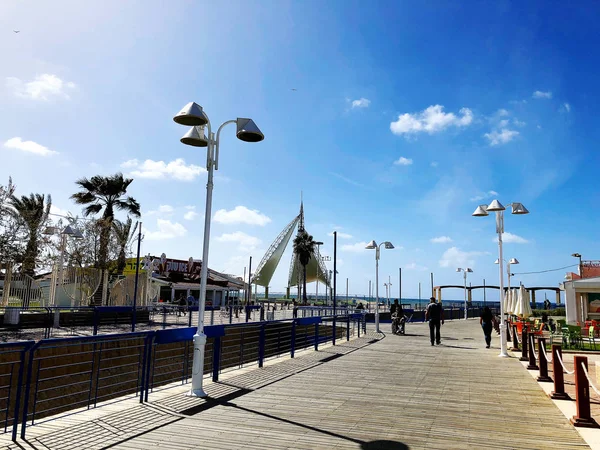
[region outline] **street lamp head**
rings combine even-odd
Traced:
[[[208,124],[208,118],[204,112],[201,106],[194,102],[190,102],[182,108],[182,110],[174,116],[173,120],[177,123],[181,125],[190,126],[200,126]]]
[[[261,142],[264,138],[264,134],[260,130],[253,120],[248,118],[238,118],[236,124],[237,122],[237,131],[236,135],[238,139],[247,142]]]
[[[315,245],[320,246],[318,245],[323,245],[323,242],[318,241],[314,243]]]
[[[384,245],[385,249],[393,249],[395,248],[391,242],[387,241],[383,243],[385,244]]]
[[[368,243],[368,245],[364,248],[367,249],[373,249],[377,248],[377,243],[373,240]]]
[[[496,259],[494,262],[494,264],[499,264],[499,259]]]
[[[479,205],[475,211],[472,215],[472,216],[479,217],[487,216],[489,215],[487,211],[487,205]]]
[[[467,267],[466,272],[471,273],[474,271],[470,268],[468,268]]]
[[[574,257],[581,258],[581,254],[579,253],[575,253],[570,256]]]
[[[187,133],[179,140],[184,144],[197,147],[208,147],[208,140],[204,132],[204,125],[200,126],[195,126],[189,129]]]
[[[458,268],[457,267],[456,272],[460,272],[464,269],[461,268]]]
[[[515,202],[516,203],[512,203],[512,214],[519,215],[528,214],[529,212],[525,206],[521,203]]]
[[[491,212],[504,211],[506,208],[497,200],[493,200],[487,208],[486,207],[487,212]]]
[[[512,258],[509,260],[509,264],[519,264],[519,262],[516,258]]]
[[[64,235],[70,236],[73,238],[80,239],[84,238],[82,234],[77,228],[73,228],[69,225],[67,225],[61,234]]]

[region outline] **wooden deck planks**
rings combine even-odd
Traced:
[[[41,425],[48,432],[35,434],[36,448],[50,450],[83,448],[158,449],[350,449],[370,448],[377,441],[388,441],[379,448],[442,449],[488,448],[559,449],[587,448],[584,441],[516,359],[497,358],[498,349],[485,349],[478,322],[471,320],[448,322],[443,327],[443,346],[431,347],[426,334],[426,324],[409,324],[406,336],[387,336],[374,344],[367,344],[373,335],[316,352],[304,352],[296,358],[269,361],[263,369],[245,369],[227,374],[219,384],[207,383],[206,390],[215,401],[183,397],[184,387],[152,393],[150,404],[132,406],[85,423],[61,419]],[[334,354],[345,355],[324,363],[320,360]],[[205,408],[194,414],[193,408]]]

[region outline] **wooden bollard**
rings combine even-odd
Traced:
[[[513,347],[509,350],[514,351],[519,351],[518,337],[517,332],[517,326],[515,325],[513,325],[513,331],[512,333]]]
[[[510,341],[512,339],[511,336],[510,322],[507,319],[506,324],[506,329],[507,337],[507,341]]]
[[[521,341],[522,353],[521,358],[520,356],[520,361],[527,361],[529,360],[528,353],[528,334],[525,325],[523,324]]]
[[[543,382],[553,382],[552,378],[548,374],[548,366],[545,351],[545,338],[538,338],[538,345],[539,375],[536,381]]]
[[[554,379],[554,390],[549,394],[550,398],[560,400],[571,400],[571,398],[564,390],[564,379],[563,368],[559,360],[560,357],[562,360],[562,350],[560,345],[554,344],[552,346],[552,367]]]
[[[572,417],[570,421],[574,426],[594,428],[600,427],[596,421],[591,417],[590,400],[589,390],[590,388],[588,380],[583,370],[582,365],[583,364],[587,370],[588,366],[587,361],[587,357],[583,356],[574,356],[576,395],[576,401],[577,415]]]
[[[529,357],[528,359],[529,363],[527,367],[528,370],[538,370],[539,368],[536,362],[534,343],[534,336],[535,335],[531,334],[529,336],[531,337],[531,341],[528,341]]]

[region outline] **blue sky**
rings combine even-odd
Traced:
[[[235,140],[233,126],[222,133],[220,166],[215,179],[210,267],[240,275],[252,255],[254,268],[278,233],[298,212],[301,191],[304,196],[307,230],[324,243],[322,254],[333,255],[331,232],[338,229],[338,292],[345,293],[345,278],[350,278],[350,294],[365,294],[374,275],[374,252],[363,249],[365,242],[391,240],[397,249],[382,252],[380,294],[389,274],[396,297],[398,268],[403,267],[403,297],[416,297],[419,281],[426,297],[431,271],[437,284],[463,283],[455,267],[472,266],[471,281],[498,284],[494,219],[470,217],[477,205],[498,198],[502,203],[523,202],[531,212],[529,216],[506,216],[505,256],[521,260],[515,272],[539,271],[574,264],[573,251],[593,260],[599,255],[594,206],[600,201],[597,186],[599,128],[595,125],[599,55],[596,27],[600,9],[594,2],[578,2],[576,8],[557,2],[379,2],[375,5],[350,1],[92,2],[4,0],[0,5],[0,181],[12,176],[20,194],[51,193],[57,211],[79,212],[69,199],[78,177],[122,171],[134,178],[130,193],[141,202],[146,236],[142,251],[183,259],[201,256],[206,174],[204,152],[178,143],[186,129],[172,122],[173,115],[190,100],[202,104],[214,125],[236,117],[252,117],[266,135],[263,143],[249,144]],[[564,271],[516,276],[513,283],[556,286],[563,279]],[[289,252],[272,280],[271,291],[283,291],[287,283]],[[461,299],[458,289],[445,295]]]

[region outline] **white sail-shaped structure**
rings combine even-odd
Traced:
[[[271,245],[261,260],[250,283],[265,287],[268,287],[270,282],[286,248],[297,226],[298,233],[304,230],[304,218],[303,205],[301,202],[300,212],[282,231]],[[307,282],[312,282],[317,280],[317,273],[319,281],[329,286],[328,270],[323,262],[316,253],[313,253],[306,268]],[[297,254],[294,251],[290,265],[288,287],[296,286],[301,283],[301,279],[303,271]]]

